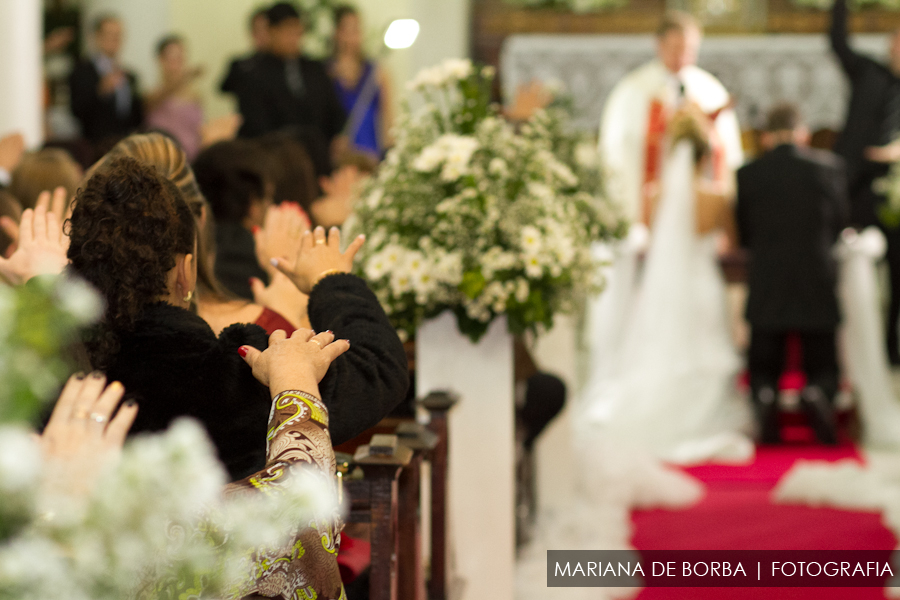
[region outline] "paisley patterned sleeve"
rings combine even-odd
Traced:
[[[255,579],[246,589],[241,590],[241,596],[257,595],[270,598],[315,598],[319,600],[346,600],[338,569],[337,560],[342,525],[339,514],[335,514],[333,519],[298,524],[293,536],[283,546],[258,551],[253,558]],[[328,429],[328,412],[322,401],[310,394],[299,391],[286,391],[277,395],[273,401],[267,437],[267,461],[264,469],[244,479],[228,485],[225,491],[226,498],[241,494],[278,493],[291,468],[297,466],[310,466],[318,470],[333,483],[335,472],[335,458]]]

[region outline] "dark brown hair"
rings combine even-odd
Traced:
[[[690,29],[695,29],[702,34],[702,28],[700,22],[690,14],[682,11],[672,10],[665,13],[657,28],[656,36],[661,39],[671,32],[677,32],[684,33]]]
[[[673,146],[682,141],[688,141],[693,148],[694,162],[698,163],[711,153],[712,149],[709,129],[711,125],[708,117],[698,110],[684,110],[675,117],[670,125],[669,133],[671,137]]]
[[[106,300],[106,311],[102,323],[89,334],[86,346],[93,368],[105,369],[118,351],[120,334],[133,330],[135,323],[147,306],[159,302],[167,292],[167,274],[176,264],[177,255],[195,253],[196,229],[195,220],[177,187],[159,174],[155,169],[132,158],[125,157],[114,160],[95,172],[76,196],[72,215],[67,222],[70,245],[68,252],[72,270],[93,285]]]
[[[770,133],[782,131],[792,131],[802,126],[803,124],[800,112],[796,105],[786,102],[775,105],[768,113],[766,123],[766,131]]]

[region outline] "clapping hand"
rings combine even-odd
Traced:
[[[104,76],[100,81],[98,88],[98,95],[103,96],[108,96],[113,94],[121,84],[125,81],[126,77],[125,73],[120,69],[116,68],[115,70]]]
[[[891,163],[900,161],[900,141],[896,141],[884,146],[873,146],[865,148],[865,157],[872,162],[883,163]]]
[[[0,277],[13,285],[21,285],[36,275],[61,273],[68,264],[67,253],[70,239],[62,232],[62,215],[65,208],[66,192],[64,188],[57,188],[51,197],[49,192],[42,192],[35,209],[24,210],[18,230],[18,241],[16,249],[9,258],[0,258]]]
[[[292,281],[301,292],[308,295],[316,283],[327,275],[335,273],[351,273],[354,257],[365,242],[365,235],[360,235],[350,243],[345,252],[341,252],[341,233],[337,227],[332,227],[327,234],[324,228],[318,226],[314,231],[303,233],[298,250],[292,261],[284,257],[272,259],[272,264]]]
[[[23,135],[20,133],[14,133],[0,138],[0,168],[11,174],[13,170],[17,167],[23,155],[25,144]]]
[[[66,213],[67,192],[65,188],[61,187],[57,187],[52,194],[47,191],[41,193],[36,202],[36,207],[42,207],[56,215],[57,218],[61,224],[69,215],[72,208]],[[19,236],[19,223],[9,216],[0,216],[0,227],[12,241],[8,252],[10,256],[15,251]]]
[[[307,310],[309,297],[298,290],[296,286],[282,273],[275,271],[268,286],[256,278],[251,278],[250,285],[255,303],[268,308],[280,314],[296,328],[310,328]]]
[[[50,469],[45,481],[52,491],[68,495],[77,495],[91,490],[94,482],[108,463],[116,458],[135,419],[138,409],[134,403],[126,402],[116,412],[125,390],[121,383],[115,382],[106,387],[106,377],[101,373],[96,372],[88,376],[78,375],[70,377],[61,394],[43,434],[39,438],[41,450]]]
[[[254,238],[257,256],[260,265],[271,275],[277,272],[271,262],[273,258],[295,256],[299,248],[303,233],[310,231],[310,219],[298,204],[285,202],[277,206],[270,206],[267,210],[262,228],[257,228],[254,232]]]
[[[269,388],[273,397],[279,393],[288,390],[299,390],[318,395],[318,385],[334,360],[349,349],[350,343],[346,340],[335,340],[334,334],[329,331],[317,334],[313,330],[297,329],[289,339],[283,330],[277,330],[270,336],[268,348],[264,351],[248,346],[242,346],[238,351],[251,368],[256,379]]]

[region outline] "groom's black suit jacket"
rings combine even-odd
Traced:
[[[831,248],[848,219],[848,211],[843,161],[833,153],[781,145],[738,171],[737,221],[742,246],[750,250],[749,291],[746,316],[753,327],[769,330],[819,331],[833,329],[841,319],[835,294],[836,264]]]

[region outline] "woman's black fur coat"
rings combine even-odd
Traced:
[[[120,336],[121,349],[108,370],[108,378],[125,384],[127,398],[134,398],[140,406],[132,433],[163,430],[178,416],[192,416],[204,424],[233,481],[262,469],[265,463],[266,433],[271,403],[269,390],[255,380],[249,367],[238,354],[238,348],[246,344],[264,351],[268,338],[263,329],[255,325],[231,325],[217,337],[204,320],[188,311],[163,303],[149,306],[133,332]],[[362,279],[351,275],[332,275],[320,281],[311,292],[308,310],[311,323],[316,332],[332,330],[336,337],[350,340],[350,350],[333,362],[319,387],[329,411],[331,439],[336,446],[375,425],[405,398],[409,381],[405,351],[379,303]]]

